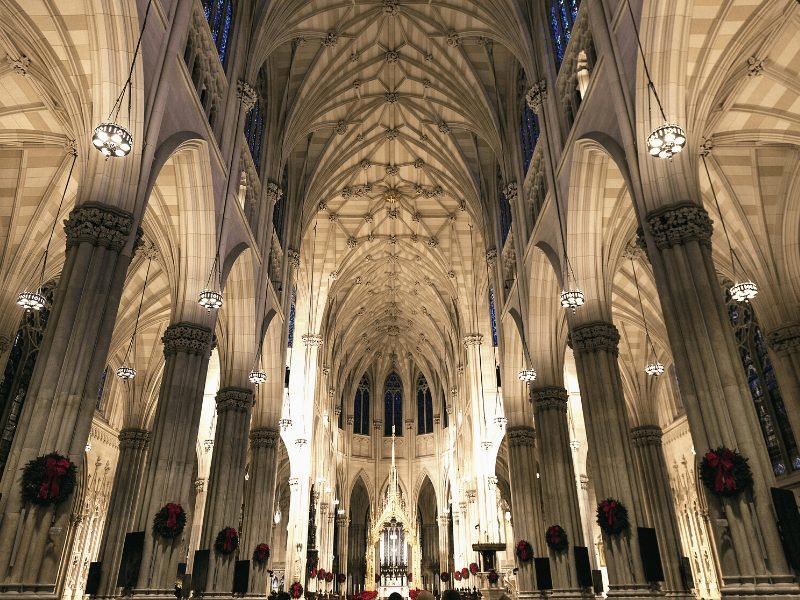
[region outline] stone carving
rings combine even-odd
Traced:
[[[481,345],[483,337],[481,333],[470,333],[465,336],[463,340],[465,347],[468,347],[474,345]]]
[[[399,0],[383,0],[383,13],[389,16],[396,16],[399,12]]]
[[[338,42],[338,36],[337,32],[333,31],[328,31],[323,39],[320,44],[326,47],[331,48],[336,46]]]
[[[547,84],[545,80],[541,80],[532,86],[526,95],[526,101],[530,109],[536,113],[538,113],[545,100],[547,99]]]
[[[518,186],[516,182],[511,182],[504,188],[504,194],[511,205],[517,200],[518,196]]]
[[[337,121],[337,122],[335,130],[338,135],[342,135],[346,133],[348,127],[347,122],[343,120],[342,120]]]
[[[227,411],[246,411],[253,405],[253,391],[241,388],[230,387],[220,389],[217,393],[215,399],[218,414]]]
[[[119,444],[120,450],[129,449],[142,449],[146,448],[149,441],[150,433],[146,430],[134,428],[125,428],[120,431],[119,436]]]
[[[321,347],[323,343],[323,339],[321,335],[307,333],[302,335],[302,340],[305,346],[310,347]]]
[[[30,58],[24,55],[20,55],[19,59],[14,59],[10,56],[6,56],[8,61],[11,65],[14,73],[20,76],[27,76],[29,72]]]
[[[278,430],[269,428],[259,428],[251,430],[249,437],[251,448],[276,448],[280,437],[280,433]]]
[[[613,324],[601,321],[596,321],[576,326],[573,330],[570,341],[570,344],[576,353],[587,353],[601,350],[609,352],[616,356],[618,355],[618,347],[620,336],[618,330]]]
[[[168,326],[162,338],[164,346],[164,353],[165,357],[173,356],[179,353],[199,355],[205,355],[211,351],[213,335],[212,331],[208,327],[185,322],[181,322]]]
[[[246,112],[250,110],[256,104],[257,98],[257,93],[253,86],[246,81],[240,79],[237,82],[237,96]]]
[[[266,196],[268,202],[270,206],[273,205],[283,197],[283,193],[280,187],[276,182],[272,181],[268,181],[267,185]]]
[[[295,269],[299,268],[300,264],[300,255],[298,251],[290,248],[287,252],[287,256],[289,261],[290,266]]]
[[[461,42],[459,34],[455,30],[451,29],[447,33],[446,42],[449,47],[458,47]]]
[[[535,441],[536,437],[534,428],[525,426],[519,426],[517,427],[509,427],[506,434],[508,441],[509,447],[521,447],[519,446],[531,447],[535,446]]]
[[[762,75],[764,68],[764,63],[763,59],[760,59],[755,56],[752,56],[747,59],[747,73],[748,77],[754,77]]]
[[[386,62],[390,64],[397,63],[399,60],[400,56],[398,52],[394,50],[388,50],[385,54],[385,58]]]
[[[800,348],[800,322],[793,322],[771,332],[767,336],[769,345],[776,353],[781,354],[796,351]]]
[[[385,130],[385,138],[388,140],[395,140],[399,135],[399,130],[395,128],[390,128]]]
[[[536,410],[556,410],[566,413],[567,407],[568,393],[566,389],[554,386],[545,386],[547,387],[536,388],[531,390],[531,399]]]
[[[67,250],[81,243],[86,243],[107,248],[120,253],[133,229],[133,216],[126,211],[96,202],[88,202],[75,208],[70,213],[69,218],[63,222],[67,240]]]
[[[496,266],[497,258],[497,252],[496,248],[492,248],[487,251],[486,256],[487,263],[490,268],[494,268]]]
[[[653,425],[645,425],[631,428],[631,439],[634,446],[641,447],[651,445],[661,446],[663,433],[660,427]]]
[[[399,99],[399,94],[396,92],[387,92],[383,95],[385,96],[385,100],[386,102],[391,104],[396,103]]]
[[[669,206],[652,211],[646,217],[647,224],[656,244],[659,249],[664,249],[694,241],[710,247],[712,231],[712,221],[703,207],[692,203],[687,202]]]
[[[438,122],[437,127],[439,132],[445,134],[449,134],[450,130],[449,126],[445,121],[442,121]]]

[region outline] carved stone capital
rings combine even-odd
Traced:
[[[494,268],[496,264],[497,260],[497,252],[496,248],[492,248],[487,251],[486,256],[487,263],[490,268]]]
[[[465,347],[476,345],[481,345],[483,337],[481,333],[470,333],[465,336],[463,340]]]
[[[141,450],[147,447],[149,440],[150,433],[146,430],[135,428],[125,428],[120,431],[119,436],[119,445],[120,451],[128,449],[134,449]]]
[[[596,321],[576,326],[573,330],[570,340],[570,345],[576,353],[588,353],[602,350],[611,353],[616,357],[618,354],[618,347],[620,336],[618,330],[613,324],[602,321]]]
[[[336,524],[341,527],[345,527],[349,526],[350,522],[350,519],[345,515],[340,515],[336,517]]]
[[[253,86],[246,81],[240,79],[237,82],[237,95],[241,102],[246,113],[256,104],[257,98],[257,93]]]
[[[194,484],[195,490],[198,494],[203,492],[205,487],[206,479],[200,478],[196,480],[195,479]]]
[[[295,250],[290,248],[287,253],[288,258],[290,266],[295,269],[299,268],[300,264],[300,256],[299,252]]]
[[[323,344],[323,339],[321,335],[308,333],[302,335],[302,341],[306,347],[321,347]]]
[[[646,219],[647,224],[656,244],[659,249],[664,249],[694,241],[710,247],[713,228],[712,221],[703,207],[689,202],[672,205],[654,210],[647,214]]]
[[[277,429],[267,428],[258,428],[252,430],[249,436],[251,449],[258,448],[276,448],[280,437],[280,433]]]
[[[526,101],[530,109],[536,113],[538,113],[544,102],[547,98],[547,85],[546,80],[541,80],[533,85],[526,95]]]
[[[439,425],[441,421],[441,418],[439,414],[435,414],[434,416],[433,414],[433,422],[435,425]]]
[[[354,416],[352,415],[348,415],[346,419],[346,421],[348,426],[352,426],[354,423]]]
[[[506,434],[509,446],[512,447],[517,447],[521,446],[532,447],[534,446],[536,437],[534,428],[525,426],[508,427]]]
[[[218,414],[227,411],[245,411],[249,410],[253,403],[253,391],[243,388],[229,387],[220,389],[217,393],[215,399]]]
[[[444,514],[445,515],[439,515],[438,519],[438,523],[440,527],[446,527],[450,524],[449,523],[450,520],[448,515]]]
[[[207,327],[186,322],[181,322],[168,326],[162,338],[164,346],[164,355],[167,357],[182,353],[198,355],[204,355],[210,352],[212,347],[213,335],[212,331]]]
[[[121,251],[133,230],[133,216],[126,211],[96,202],[88,202],[80,206],[75,207],[70,213],[69,218],[64,221],[64,227],[67,241],[66,246],[68,250],[81,243],[88,243],[95,246],[104,247],[117,252]]]
[[[661,446],[663,433],[660,427],[653,425],[645,425],[631,428],[631,441],[634,446],[641,447],[652,445],[657,446]]]
[[[0,335],[0,356],[1,356],[10,349],[12,345],[12,341],[9,337],[4,335]]]
[[[770,332],[767,337],[770,348],[779,354],[794,352],[800,350],[800,322],[792,322],[777,329]]]
[[[288,481],[290,487],[290,491],[295,492],[299,491],[300,487],[300,481],[298,477],[291,477]]]
[[[506,185],[503,191],[504,194],[509,203],[512,204],[518,199],[518,186],[516,182],[511,182]]]
[[[376,420],[373,422],[373,426],[375,430],[379,430],[382,429],[383,423],[381,420]]]
[[[266,197],[268,202],[270,206],[278,202],[282,197],[283,193],[278,183],[272,181],[268,181],[266,189]],[[290,252],[294,252],[294,250],[290,250]]]
[[[554,410],[566,413],[567,408],[568,394],[567,390],[563,388],[555,386],[548,386],[532,389],[530,393],[532,402],[537,411]]]

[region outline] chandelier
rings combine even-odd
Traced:
[[[576,309],[585,303],[585,296],[582,290],[578,288],[570,288],[572,289],[563,290],[560,295],[560,303],[563,308],[572,310],[573,314],[576,313]]]
[[[646,374],[653,377],[658,377],[664,373],[664,366],[661,362],[657,360],[657,356],[655,348],[651,340],[645,314],[636,272],[634,258],[632,254],[630,257],[631,266],[639,304],[645,331],[645,343],[648,356],[652,355],[653,360],[647,362],[644,369]]]
[[[29,312],[33,310],[38,311],[45,307],[46,303],[46,298],[39,291],[33,292],[23,291],[18,294],[17,304]]]
[[[651,375],[649,376],[657,377],[663,374],[665,369],[663,364],[656,360],[646,363],[645,370],[646,374]]]
[[[115,370],[116,376],[126,383],[135,378],[136,374],[135,368],[126,364],[129,357],[134,346],[136,334],[138,330],[138,325],[142,309],[144,296],[154,255],[154,251],[148,250],[148,264],[143,285],[138,309],[133,332],[125,355],[122,361],[122,365]]]
[[[133,75],[147,21],[153,0],[148,0],[141,28],[130,67],[128,76],[105,121],[95,127],[91,141],[94,147],[103,154],[106,159],[124,157],[128,155],[133,147],[133,138],[128,129],[118,123],[119,114],[123,104],[125,93],[128,92],[128,123],[131,122],[132,88]]]
[[[265,371],[259,370],[254,370],[250,372],[248,380],[256,386],[263,384],[267,381],[267,375]]]
[[[526,383],[530,383],[536,380],[537,374],[534,369],[523,369],[518,372],[518,378],[520,382]]]
[[[223,296],[222,292],[211,288],[206,288],[200,292],[198,302],[202,306],[209,312],[221,308],[223,301]]]

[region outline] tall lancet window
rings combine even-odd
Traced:
[[[425,434],[433,432],[433,405],[431,392],[424,375],[420,373],[416,383],[417,403],[418,412],[417,423],[417,430],[418,434]]]
[[[365,374],[361,379],[355,394],[354,403],[353,421],[354,425],[354,434],[363,435],[369,435],[369,409],[370,402],[369,381]]]
[[[800,470],[800,455],[778,384],[772,363],[767,352],[766,341],[755,317],[751,304],[735,302],[726,292],[729,318],[734,331],[742,364],[775,476],[782,476],[791,471]]]
[[[219,55],[220,60],[224,66],[229,48],[230,36],[233,28],[234,12],[234,0],[203,0],[204,13],[209,25],[213,39]]]
[[[571,31],[578,14],[578,9],[580,4],[580,0],[550,0],[550,26],[553,48],[557,67],[560,67],[562,61],[571,35]]]
[[[384,387],[384,435],[388,437],[392,435],[392,429],[394,426],[396,436],[403,436],[402,393],[402,383],[399,376],[393,372],[386,379]]]

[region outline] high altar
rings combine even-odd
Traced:
[[[417,531],[406,511],[400,488],[395,459],[395,432],[393,427],[392,432],[392,446],[389,482],[380,515],[372,520],[372,528],[369,533],[366,557],[367,571],[366,575],[367,589],[378,591],[379,597],[384,598],[396,591],[407,599],[411,582],[408,581],[408,574],[421,573],[420,566],[421,556]]]

